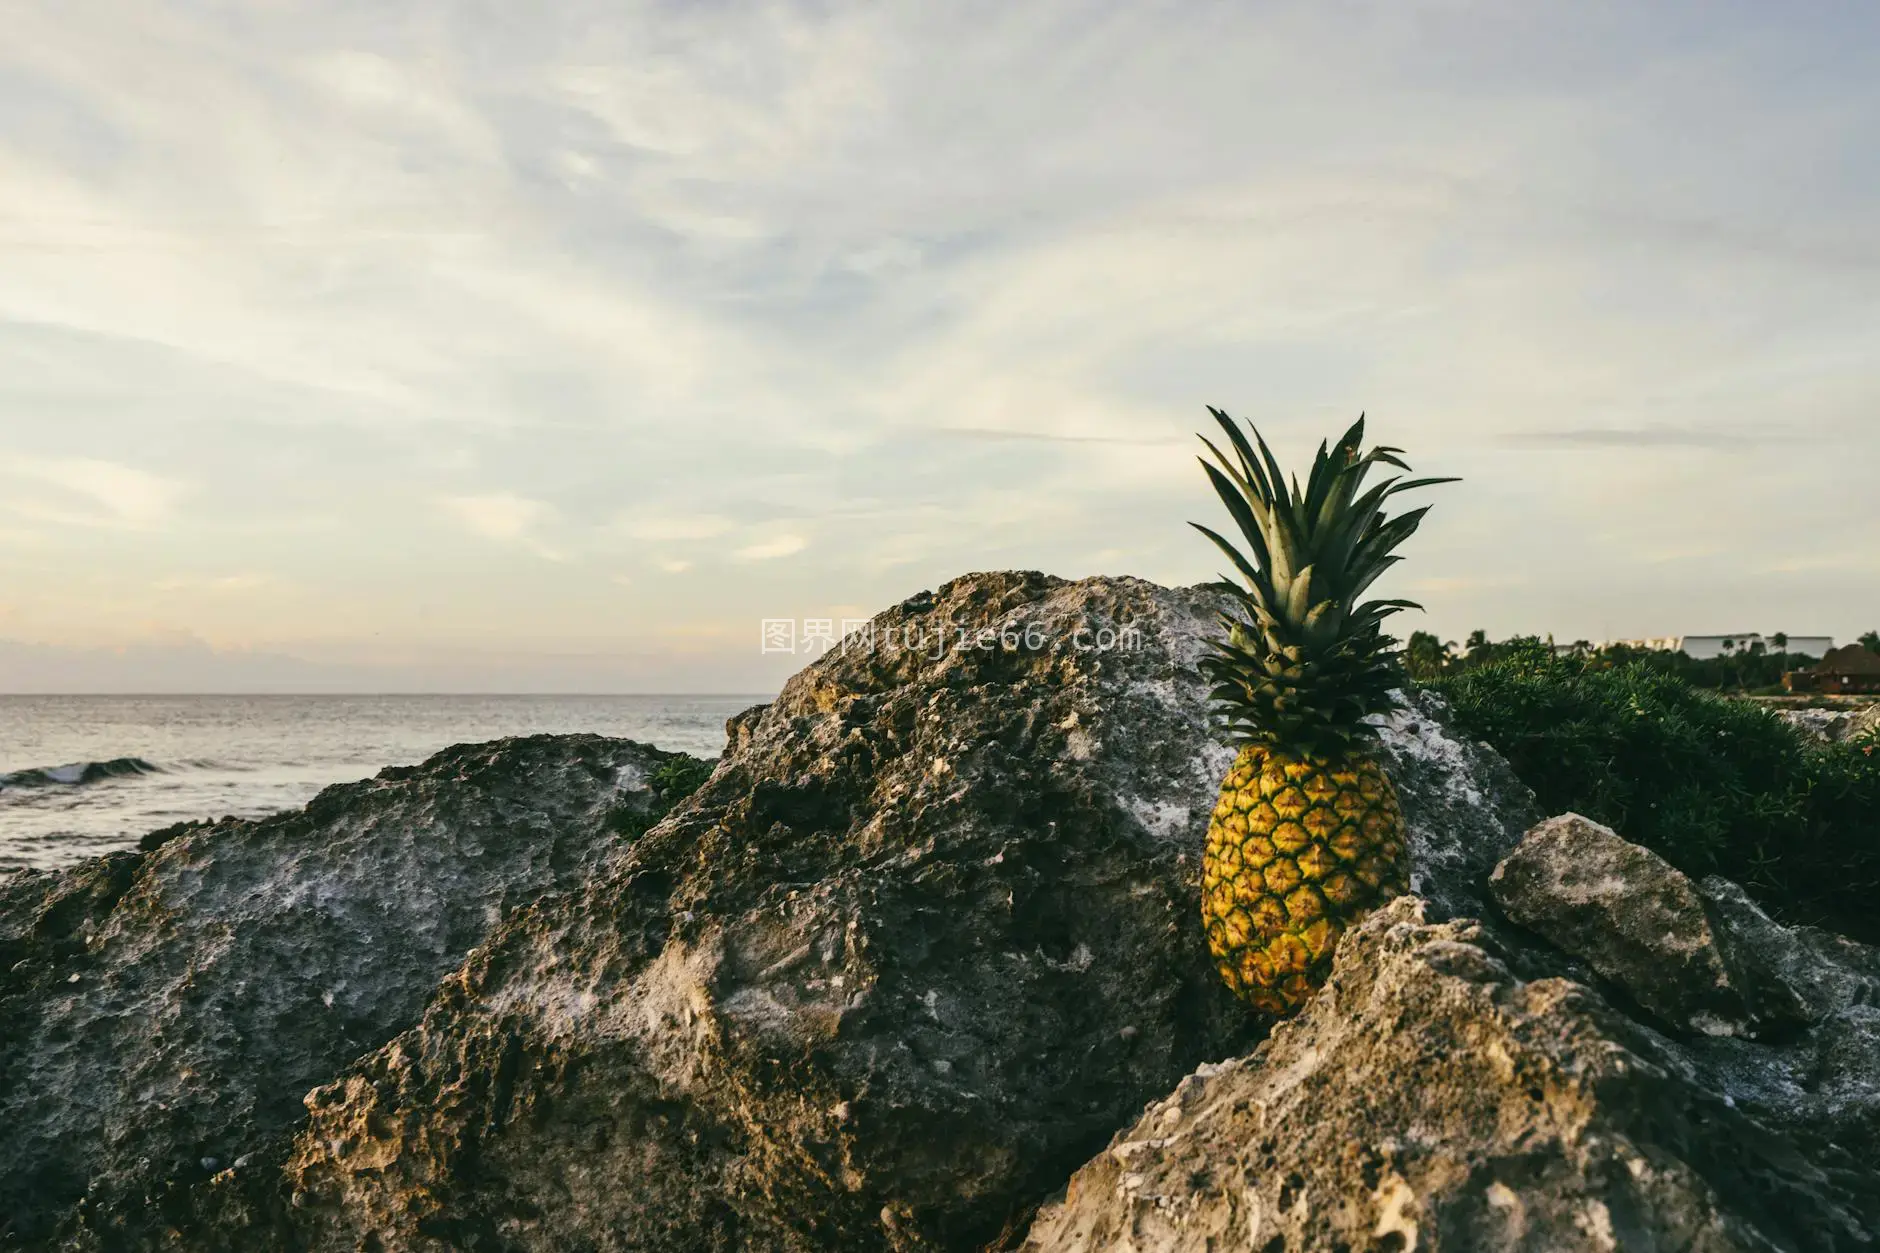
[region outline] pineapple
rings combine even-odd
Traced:
[[[1388,479],[1361,490],[1374,463],[1409,470],[1393,447],[1361,452],[1363,416],[1329,449],[1321,443],[1303,494],[1295,477],[1288,483],[1263,439],[1249,425],[1254,445],[1227,414],[1210,407],[1234,454],[1231,458],[1203,436],[1214,463],[1201,463],[1245,540],[1246,553],[1208,527],[1194,524],[1230,558],[1247,586],[1228,582],[1242,612],[1222,615],[1227,632],[1201,664],[1217,716],[1237,751],[1210,822],[1203,874],[1203,919],[1213,958],[1231,990],[1261,1010],[1282,1015],[1298,1009],[1324,981],[1340,934],[1370,910],[1408,889],[1404,823],[1394,789],[1370,750],[1377,732],[1366,716],[1385,710],[1398,672],[1383,620],[1415,603],[1358,598],[1399,557],[1391,551],[1416,530],[1428,506],[1387,518],[1381,506],[1398,492],[1454,479]]]

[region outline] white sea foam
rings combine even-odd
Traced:
[[[730,696],[510,697],[0,697],[0,871],[56,867],[134,844],[148,832],[188,820],[259,816],[301,806],[328,785],[373,777],[387,765],[414,765],[451,744],[546,732],[587,732],[628,738],[705,757],[722,751],[724,720],[763,698]]]

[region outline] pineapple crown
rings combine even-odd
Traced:
[[[1222,614],[1226,634],[1200,663],[1218,718],[1232,743],[1267,743],[1305,754],[1339,753],[1376,735],[1366,716],[1389,708],[1389,692],[1398,682],[1391,638],[1381,630],[1387,616],[1421,605],[1402,599],[1358,600],[1368,587],[1401,558],[1391,552],[1415,531],[1429,506],[1387,518],[1381,506],[1396,493],[1456,479],[1390,477],[1363,491],[1364,480],[1376,463],[1409,470],[1396,448],[1380,446],[1362,453],[1363,415],[1331,448],[1321,442],[1303,493],[1295,476],[1289,482],[1257,430],[1248,424],[1253,444],[1225,412],[1208,407],[1234,452],[1232,459],[1203,435],[1214,464],[1200,462],[1244,538],[1247,554],[1209,527],[1192,523],[1230,558],[1246,585],[1222,579],[1242,614]]]

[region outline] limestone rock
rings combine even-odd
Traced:
[[[1731,934],[1715,927],[1703,893],[1690,879],[1652,851],[1627,842],[1610,829],[1576,814],[1565,814],[1538,824],[1494,870],[1488,882],[1496,903],[1509,919],[1535,932],[1566,953],[1583,959],[1664,1023],[1681,1032],[1714,1035],[1755,1035],[1805,1022],[1803,1006],[1785,982],[1769,970],[1755,943],[1733,944]]]
[[[1752,993],[1752,1002],[1795,1005],[1794,1018],[1809,1024],[1795,1032],[1779,1032],[1768,1042],[1725,1036],[1692,1038],[1681,1044],[1711,1086],[1797,1137],[1832,1142],[1865,1162],[1880,1163],[1880,950],[1813,927],[1788,928],[1773,921],[1735,884],[1713,875],[1696,885],[1734,973]]]
[[[145,851],[117,853],[63,872],[25,872],[0,884],[0,1247],[43,1247],[60,1223],[71,1241],[134,1242],[183,1218],[191,1189],[222,1170],[247,1170],[305,1116],[302,1095],[414,1022],[436,984],[510,909],[577,882],[624,830],[644,828],[667,807],[653,789],[652,772],[680,756],[623,741],[578,736],[523,739],[448,750],[419,767],[389,768],[373,780],[326,789],[303,810],[257,821],[192,824],[146,838]]]
[[[1400,707],[1378,721],[1383,764],[1404,802],[1412,865],[1411,889],[1429,902],[1436,917],[1480,915],[1485,910],[1485,880],[1501,858],[1540,817],[1531,790],[1520,781],[1506,761],[1487,744],[1463,739],[1447,725],[1448,705],[1438,693],[1420,690],[1400,696]]]
[[[1112,578],[1079,583],[1018,574],[968,576],[876,618],[873,650],[853,646],[810,665],[767,707],[737,721],[725,759],[707,787],[581,891],[520,914],[445,983],[420,1025],[309,1098],[310,1119],[285,1176],[288,1203],[223,1188],[226,1209],[308,1248],[492,1246],[514,1249],[968,1249],[1018,1238],[1033,1206],[1150,1098],[1205,1060],[1244,1051],[1258,1025],[1213,976],[1198,921],[1198,853],[1227,753],[1209,731],[1198,659],[1219,595]],[[1525,789],[1453,778],[1483,757],[1446,736],[1434,705],[1387,720],[1387,750],[1411,766],[1402,789],[1416,857],[1448,901],[1480,900],[1480,880],[1529,819]],[[1464,854],[1449,823],[1464,811],[1475,848]]]
[[[1880,731],[1880,702],[1859,707],[1777,709],[1773,711],[1776,716],[1809,737],[1831,743],[1853,741]]]
[[[1207,736],[1199,681],[1182,668],[1197,651],[1209,599],[1125,579],[1080,583],[1012,574],[961,579],[876,619],[874,645],[829,654],[793,678],[774,703],[738,721],[718,772],[693,800],[582,891],[519,915],[449,981],[419,1026],[310,1099],[310,1124],[290,1164],[293,1233],[314,1249],[351,1249],[361,1240],[420,1250],[483,1240],[513,1249],[959,1248],[995,1241],[1147,1099],[1201,1061],[1246,1047],[1253,1024],[1212,975],[1197,918],[1196,849],[1226,753]]]
[[[1512,972],[1503,943],[1476,922],[1428,923],[1422,901],[1404,896],[1345,936],[1328,989],[1245,1059],[1199,1068],[1074,1176],[1064,1197],[1041,1212],[1024,1247],[1037,1253],[1246,1249],[1314,1253],[1358,1249],[1546,1253],[1556,1250],[1835,1251],[1873,1249],[1880,1226],[1880,1178],[1873,1161],[1808,1129],[1752,1114],[1670,1041],[1630,1021],[1585,986],[1560,978],[1522,979]]]
[[[701,792],[639,838],[658,807],[632,804],[647,749],[581,738],[468,749],[322,797],[301,816],[159,833],[146,851],[11,885],[0,898],[0,1002],[17,1031],[0,1107],[26,1134],[0,1146],[0,1187],[22,1232],[58,1222],[58,1246],[82,1249],[941,1249],[1016,1241],[1037,1204],[1147,1102],[1197,1065],[1249,1049],[1262,1028],[1212,975],[1198,921],[1198,858],[1227,751],[1211,733],[1197,661],[1224,600],[1212,589],[1168,590],[1138,581],[991,573],[958,580],[877,617],[872,649],[854,645],[812,663],[773,703],[732,720],[728,753]],[[1413,881],[1441,914],[1482,912],[1486,873],[1535,819],[1531,797],[1493,753],[1450,734],[1438,699],[1418,694],[1381,722],[1381,746],[1409,821]]]

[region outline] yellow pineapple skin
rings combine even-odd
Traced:
[[[1281,1016],[1297,1011],[1325,981],[1339,937],[1367,913],[1409,889],[1404,821],[1395,791],[1376,760],[1362,753],[1331,757],[1296,755],[1264,744],[1242,746],[1224,780],[1210,824],[1203,869],[1202,913],[1211,952],[1228,987],[1258,1009]]]

